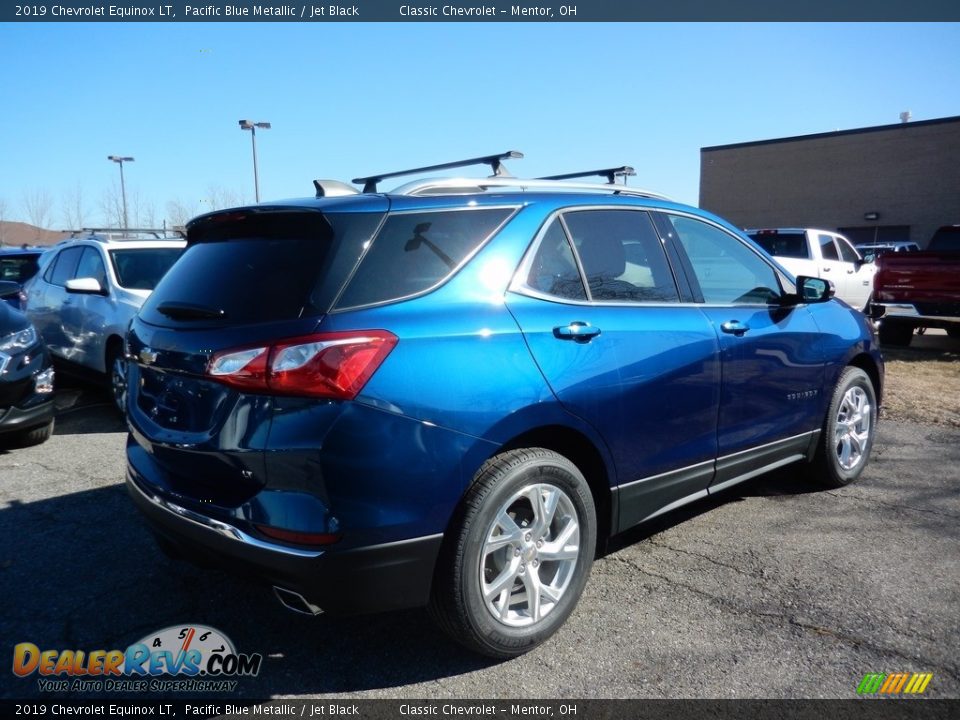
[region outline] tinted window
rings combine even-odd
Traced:
[[[850,262],[854,263],[859,261],[860,257],[850,244],[845,240],[841,238],[836,238],[836,243],[839,249],[842,260],[846,262]]]
[[[839,261],[839,256],[836,247],[831,236],[823,235],[819,235],[818,238],[820,244],[822,256],[824,260],[830,260]]]
[[[960,251],[960,225],[956,226],[945,226],[940,228],[935,232],[928,249],[933,251],[944,252],[956,252]]]
[[[223,321],[229,323],[250,323],[298,318],[307,306],[333,241],[333,230],[320,213],[290,213],[255,219],[250,225],[242,221],[222,223],[183,250],[182,260],[172,267],[143,306],[140,314],[149,322],[163,325],[180,319],[193,324],[221,313]],[[158,308],[173,306],[197,309],[196,315],[159,312]]]
[[[32,277],[37,272],[39,255],[0,255],[0,280],[23,283]]]
[[[805,233],[757,232],[749,235],[753,240],[771,255],[781,257],[810,259],[810,252]]]
[[[583,300],[587,298],[569,241],[559,221],[555,219],[551,223],[541,239],[539,246],[531,264],[527,279],[527,286],[538,292],[564,299]]]
[[[421,293],[436,286],[449,277],[512,213],[511,209],[486,209],[407,213],[397,213],[389,215],[336,305],[340,308],[356,307],[389,301]]]
[[[83,250],[82,246],[66,248],[59,253],[54,265],[47,272],[45,277],[50,283],[55,285],[64,286],[66,281],[75,277],[75,272]]]
[[[688,256],[705,301],[712,304],[764,304],[773,301],[781,295],[780,285],[775,271],[761,257],[732,235],[712,225],[690,218],[678,216],[670,216],[676,234]]]
[[[563,217],[580,259],[587,281],[591,299],[601,301],[678,301],[677,289],[660,240],[647,213],[627,210],[588,210],[566,213]]]
[[[76,278],[94,278],[99,282],[102,288],[107,288],[106,270],[100,252],[92,247],[85,247],[76,271]]]
[[[177,248],[152,248],[136,249],[111,250],[110,254],[119,285],[124,288],[146,290],[152,291],[160,280],[181,255],[183,249]]]

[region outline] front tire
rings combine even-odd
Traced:
[[[127,384],[127,362],[124,356],[122,344],[118,342],[112,342],[107,352],[106,365],[109,381],[109,389],[116,408],[123,416],[126,412]]]
[[[825,420],[814,462],[819,483],[830,488],[839,488],[854,482],[861,474],[867,464],[874,440],[878,413],[875,389],[869,377],[862,369],[850,366],[843,371],[836,385]]]
[[[555,633],[574,609],[588,578],[596,544],[596,518],[592,494],[585,478],[576,466],[560,454],[541,448],[508,451],[489,460],[480,470],[459,509],[440,556],[430,604],[431,612],[443,630],[458,642],[479,653],[500,659],[518,656],[536,647]]]

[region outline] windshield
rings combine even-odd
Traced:
[[[119,284],[122,288],[152,291],[160,280],[181,255],[184,250],[175,248],[137,248],[110,250],[110,256]]]

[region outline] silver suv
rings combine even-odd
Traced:
[[[122,409],[126,390],[126,378],[122,339],[132,319],[158,282],[178,258],[186,244],[184,240],[168,237],[161,231],[129,231],[122,233],[84,229],[85,234],[62,242],[45,255],[40,272],[24,286],[25,312],[42,336],[52,354],[65,370],[91,372],[108,379],[117,405]]]

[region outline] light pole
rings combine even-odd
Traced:
[[[125,191],[125,186],[123,170],[123,163],[135,161],[133,157],[109,155],[108,160],[118,163],[120,168],[122,200],[123,204],[123,219],[124,229],[129,228],[127,209],[127,203]]]
[[[271,122],[256,122],[249,120],[239,120],[239,125],[242,130],[250,130],[251,132],[253,159],[253,163],[255,187],[255,199],[258,204],[260,200],[257,159],[256,140],[256,128],[267,129],[271,128]]]

